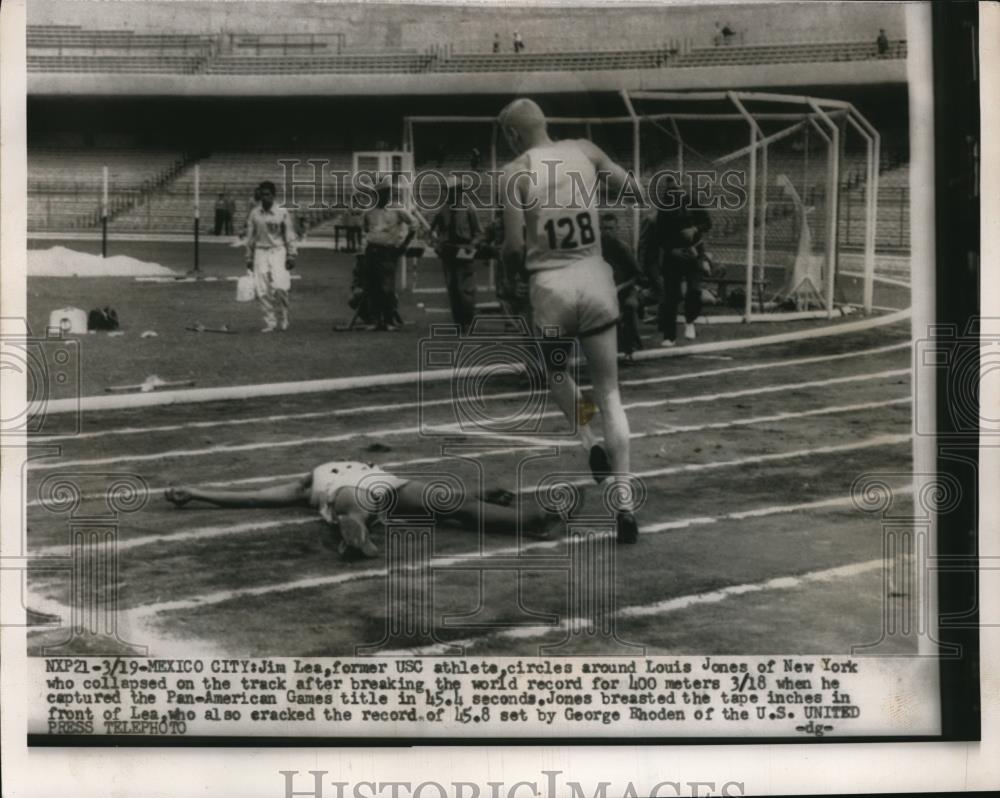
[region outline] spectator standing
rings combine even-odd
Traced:
[[[887,57],[889,50],[889,42],[884,29],[879,29],[879,33],[876,42],[877,50],[879,57]]]
[[[233,223],[236,213],[236,203],[230,192],[226,191],[225,196],[226,214],[224,228],[224,234],[232,237],[234,229]]]
[[[468,331],[475,313],[476,288],[475,265],[475,251],[482,239],[482,230],[477,214],[467,203],[454,181],[450,181],[446,205],[433,220],[431,230],[436,242],[436,250],[442,262],[453,322],[461,326],[463,333]]]
[[[707,211],[696,206],[675,179],[670,181],[660,203],[655,220],[645,231],[647,238],[642,244],[647,272],[658,286],[661,299],[658,316],[659,328],[663,337],[660,346],[669,347],[676,344],[676,323],[678,307],[681,297],[681,282],[685,284],[684,298],[685,338],[692,341],[696,336],[695,322],[702,310],[701,280],[707,261],[704,250],[703,234],[711,229],[711,220]]]
[[[617,218],[612,214],[604,214],[600,222],[602,254],[605,260],[612,268],[617,291],[620,316],[618,327],[618,348],[625,356],[626,362],[631,362],[633,352],[643,348],[639,326],[639,286],[641,275],[635,258],[631,250],[618,236]]]
[[[728,21],[721,30],[723,45],[730,45],[735,37],[736,33],[731,27]]]
[[[481,152],[475,145],[470,152],[470,169],[474,171],[478,171],[481,164]]]
[[[513,49],[515,53],[519,53],[523,51],[525,46],[521,34],[516,30],[513,35]]]
[[[346,212],[344,220],[346,224],[346,252],[357,253],[361,247],[361,235],[363,220],[362,214],[356,209],[352,207]]]
[[[492,46],[492,52],[497,55],[500,51],[500,46],[501,46],[499,33],[495,33]]]
[[[256,296],[264,314],[265,324],[262,332],[269,333],[277,329],[287,330],[289,326],[289,293],[291,285],[290,271],[294,268],[296,256],[296,237],[293,220],[288,210],[274,204],[276,188],[272,182],[265,181],[260,184],[260,204],[252,209],[247,219],[247,268],[253,275]]]
[[[225,216],[227,207],[224,194],[220,192],[217,196],[214,208],[214,235],[219,236],[223,234]]]
[[[387,178],[378,188],[376,206],[365,213],[363,223],[366,239],[364,284],[372,319],[378,330],[397,330],[402,321],[398,313],[398,299],[396,295],[396,271],[399,259],[415,233],[415,221],[411,214],[402,207],[391,207],[392,191],[391,181]]]

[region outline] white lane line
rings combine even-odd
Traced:
[[[803,411],[783,413],[696,425],[662,425],[651,431],[631,433],[630,440],[639,440],[714,429],[723,429],[792,420],[802,418],[855,412],[911,403],[913,397],[907,396],[898,399],[836,406],[829,406]],[[306,472],[297,472],[200,483],[203,487],[224,487],[278,482],[301,478]],[[576,441],[540,439],[500,434],[489,436],[478,436],[500,440],[513,440],[539,447],[549,447],[576,446]],[[380,463],[383,468],[435,463],[454,459],[451,454]],[[512,447],[464,453],[468,456],[495,456],[524,451],[524,447]],[[95,492],[82,493],[82,500],[86,501],[105,498],[105,492]],[[158,494],[167,489],[170,485],[150,487],[149,494]],[[26,502],[27,507],[46,506],[42,499],[36,499]]]
[[[236,400],[349,390],[451,380],[457,375],[451,370],[442,369],[317,380],[167,391],[135,394],[52,400],[46,403],[45,412],[50,415],[190,403]],[[634,354],[635,360],[647,360],[733,350],[818,339],[881,328],[908,320],[912,310],[906,309],[895,313],[808,330],[689,345],[672,349],[643,350]]]
[[[693,463],[635,472],[631,475],[640,479],[659,477],[674,474],[773,462],[821,454],[833,454],[901,444],[910,442],[912,436],[908,433],[875,436],[859,442],[774,453],[725,461],[715,461],[704,463]],[[584,485],[593,484],[591,478],[579,478],[574,480],[564,480],[567,485]],[[535,489],[521,489],[520,493],[532,493]]]
[[[839,361],[861,357],[870,357],[906,349],[912,349],[912,342],[906,341],[900,343],[864,350],[828,355],[798,358],[781,361],[774,361],[758,364],[754,363],[708,370],[687,374],[661,376],[620,381],[621,386],[646,385],[678,381],[698,377],[709,377],[735,373],[754,372],[765,369],[798,366]]]
[[[760,582],[732,585],[718,590],[679,596],[651,604],[626,606],[613,613],[613,617],[625,619],[662,615],[680,611],[701,605],[718,603],[733,597],[770,591],[795,589],[809,584],[828,582],[859,576],[883,568],[885,564],[883,560],[877,559],[791,576],[779,577]],[[424,647],[383,652],[383,656],[428,656],[445,654],[455,647],[470,649],[495,639],[537,639],[569,630],[580,631],[591,626],[592,621],[585,619],[570,619],[551,626],[533,626],[520,629],[509,629],[501,632],[440,643]]]
[[[860,375],[849,375],[827,379],[772,385],[722,393],[635,402],[625,405],[625,409],[648,408],[676,404],[688,404],[696,402],[711,402],[725,399],[820,387],[909,375],[911,371],[909,368],[888,370]]]
[[[730,586],[719,590],[679,597],[647,605],[638,605],[625,607],[616,612],[617,617],[622,618],[645,617],[683,610],[699,604],[716,603],[731,597],[748,593],[782,589],[793,589],[810,583],[831,581],[838,579],[848,578],[884,568],[886,564],[882,558],[793,576],[779,577],[762,582]]]
[[[283,448],[320,443],[342,442],[372,435],[380,437],[414,434],[422,431],[421,425],[401,428],[390,428],[374,432],[366,430],[338,434],[331,436],[297,438],[284,440],[222,445],[196,449],[190,449],[54,462],[50,463],[42,462],[43,458],[37,458],[27,463],[27,470],[47,469],[52,470],[74,467],[151,461],[174,458],[207,456],[264,449]],[[735,398],[890,378],[910,374],[910,369],[906,368],[795,383],[785,383],[733,391],[628,403],[624,405],[625,410],[718,401]],[[457,423],[431,428],[437,432],[462,434]],[[539,418],[555,418],[561,415],[560,410],[539,414]]]
[[[320,516],[312,515],[308,517],[296,518],[286,518],[279,520],[201,527],[180,532],[156,534],[134,538],[118,539],[115,544],[115,551],[120,552],[157,543],[174,543],[192,540],[201,540],[224,536],[251,533],[314,523],[321,520]],[[41,548],[36,551],[38,555],[70,554],[72,549],[68,544]]]
[[[295,581],[255,587],[219,591],[196,597],[140,606],[127,612],[146,617],[159,612],[200,607],[225,602],[235,598],[293,591],[335,585],[365,579],[386,576],[386,568],[373,568],[326,576],[311,577]],[[774,455],[765,455],[735,460],[701,464],[693,464],[647,472],[636,476],[656,476],[688,470],[702,470],[733,467],[767,461],[856,450],[910,441],[910,435],[900,436],[882,436],[854,444],[805,450]],[[562,544],[561,540],[526,543],[519,547],[513,546],[482,553],[474,551],[433,560],[435,568],[463,563],[480,556],[514,556],[520,551],[554,548]],[[782,505],[758,511],[758,517],[772,513],[784,513],[817,508],[814,502],[801,505]],[[669,528],[683,528],[675,526],[678,522],[671,522],[670,526],[643,528],[652,532],[665,531]],[[705,519],[690,519],[688,525],[705,523]],[[850,496],[839,500],[846,505],[851,501]],[[579,484],[587,484],[584,479]]]
[[[474,399],[448,397],[439,399],[390,404],[380,403],[340,409],[288,414],[277,414],[244,418],[188,422],[155,426],[114,428],[65,436],[32,436],[29,441],[34,444],[85,439],[115,435],[142,434],[177,431],[187,429],[209,429],[223,426],[267,424],[277,422],[339,417],[380,412],[395,412],[406,409],[468,403]],[[674,382],[739,373],[840,361],[853,358],[874,356],[913,347],[909,341],[880,347],[845,353],[774,361],[757,364],[751,364],[672,375],[621,380],[619,385],[626,387]],[[473,400],[476,401],[494,401],[526,397],[529,391],[519,390],[499,393]],[[586,390],[590,385],[582,385]]]
[[[209,276],[205,277],[163,276],[139,276],[133,278],[134,282],[156,285],[161,284],[182,284],[222,282],[235,282],[239,280],[240,276]],[[301,280],[303,275],[295,274],[289,275],[291,280]]]
[[[874,281],[893,286],[907,289],[911,289],[911,284],[907,281],[891,278],[883,275],[875,274]],[[864,279],[864,274],[860,272],[856,272],[847,270],[839,270],[840,276],[850,277],[858,279]]]

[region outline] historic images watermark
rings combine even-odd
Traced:
[[[283,172],[281,204],[291,210],[324,210],[349,207],[362,212],[379,206],[381,191],[390,190],[389,207],[402,207],[402,196],[408,196],[419,211],[433,213],[454,202],[448,197],[453,187],[462,205],[478,211],[495,212],[508,205],[522,210],[557,210],[564,207],[589,207],[595,204],[609,176],[608,171],[585,174],[575,169],[560,170],[560,160],[543,160],[538,170],[459,170],[445,171],[434,169],[382,173],[374,170],[329,170],[327,159],[278,159]],[[713,170],[690,170],[658,169],[640,181],[631,171],[619,191],[606,193],[601,204],[607,209],[678,210],[690,204],[705,210],[736,211],[746,207],[749,194],[746,172],[739,169]],[[555,184],[558,178],[568,182],[560,192],[546,192],[540,200],[533,191],[527,198],[515,190],[515,183],[524,178],[534,191]]]
[[[556,798],[563,795],[572,798],[670,798],[716,796],[741,796],[745,794],[745,784],[739,781],[684,781],[667,779],[654,783],[645,783],[601,781],[595,785],[565,778],[562,770],[542,770],[535,779],[514,782],[488,781],[484,787],[472,782],[448,781],[361,781],[354,783],[329,780],[330,772],[323,770],[310,770],[305,773],[295,770],[281,770],[283,798]]]

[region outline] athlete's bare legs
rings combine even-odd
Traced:
[[[614,471],[621,475],[630,475],[630,462],[629,423],[622,403],[618,381],[617,329],[613,326],[599,333],[581,338],[581,345],[587,360],[593,387],[595,401],[602,415],[606,442]]]
[[[614,480],[624,483],[617,497],[621,510],[616,520],[618,540],[624,543],[636,543],[638,534],[638,529],[632,513],[634,509],[632,499],[629,425],[622,401],[618,381],[617,330],[613,327],[598,333],[584,337],[579,341],[586,357],[593,388],[594,399],[603,419],[605,442],[610,458]],[[567,373],[566,382],[572,382]],[[588,430],[588,434],[593,438],[593,432]],[[594,457],[590,468],[594,469]],[[599,476],[595,469],[595,479]]]
[[[568,370],[558,371],[550,370],[548,378],[548,385],[552,398],[571,424],[575,424],[580,442],[584,449],[589,453],[594,446],[598,444],[598,440],[591,426],[580,416],[580,410],[583,405],[583,396],[579,387],[572,378]]]

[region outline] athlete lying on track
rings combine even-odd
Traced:
[[[340,553],[345,555],[350,547],[369,557],[376,557],[380,551],[369,538],[371,526],[383,520],[372,508],[379,506],[378,493],[388,488],[395,491],[395,512],[402,517],[427,515],[425,496],[428,484],[416,479],[400,477],[384,471],[376,465],[353,461],[334,461],[321,464],[300,478],[273,487],[240,491],[187,487],[171,487],[165,491],[165,498],[179,508],[195,500],[227,508],[311,507],[318,510],[322,517],[341,533]],[[518,527],[518,511],[505,505],[513,501],[513,495],[503,491],[492,491],[485,497],[466,496],[451,510],[437,513],[437,518],[477,529],[481,518],[485,532],[492,534],[514,534]],[[527,535],[537,539],[550,539],[562,522],[558,515],[536,512],[524,517],[521,526]]]

